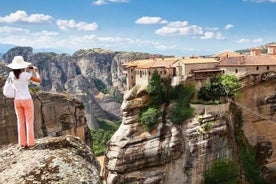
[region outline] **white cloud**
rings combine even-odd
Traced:
[[[238,40],[237,43],[249,43],[250,41],[251,40],[244,38],[242,38]]]
[[[98,1],[93,1],[93,4],[96,5],[101,5],[108,4],[104,1],[106,0],[96,0]]]
[[[93,1],[92,4],[97,5],[101,5],[108,4],[108,2],[115,3],[126,3],[129,1],[127,0],[95,0],[97,1]]]
[[[225,25],[224,29],[227,30],[228,30],[234,27],[234,25],[230,24],[226,24],[228,25]]]
[[[252,39],[252,40],[246,38],[242,38],[238,40],[235,42],[243,44],[244,43],[259,43],[263,41],[263,39],[261,38]]]
[[[176,22],[172,22],[165,26],[155,31],[155,33],[163,36],[172,35],[180,35],[184,36],[191,35],[203,35],[204,33],[203,28],[199,26],[193,25],[189,26],[187,21],[183,21],[183,22],[178,21]]]
[[[163,24],[168,22],[166,20],[162,20],[162,18],[160,17],[151,17],[145,16],[143,17],[142,17],[136,20],[135,23],[138,24]]]
[[[30,31],[26,29],[14,27],[4,26],[2,27],[0,27],[0,33],[14,34],[15,33],[24,33],[22,34],[26,33],[29,33]]]
[[[188,21],[177,21],[173,22],[170,22],[168,25],[168,26],[173,27],[184,27],[188,26]]]
[[[63,31],[70,29],[76,29],[80,31],[94,31],[98,30],[98,26],[97,23],[93,22],[93,23],[80,22],[76,22],[73,20],[62,20],[60,19],[56,21],[57,26],[62,30],[65,30]]]
[[[226,38],[221,34],[223,33],[217,32],[215,37],[216,37],[217,40],[224,40]]]
[[[204,35],[199,38],[203,39],[212,39],[214,37],[214,33],[212,32],[206,32],[203,34]]]
[[[247,1],[251,2],[260,3],[267,2],[276,3],[276,0],[242,0],[246,2]]]
[[[35,35],[40,36],[47,36],[48,37],[60,35],[58,34],[60,33],[51,31],[44,30],[43,31],[35,33]]]
[[[213,32],[218,30],[218,28],[211,28],[209,27],[205,29],[200,26],[194,25],[190,25],[189,26],[188,21],[174,21],[176,22],[171,22],[161,28],[156,30],[155,33],[159,35],[166,36],[172,35],[187,36],[191,36],[194,38],[199,37],[200,39],[207,40],[212,39],[223,40],[226,38],[219,32]]]
[[[34,14],[28,15],[25,11],[19,10],[14,13],[12,13],[9,15],[4,17],[0,17],[0,22],[5,23],[14,23],[18,22],[31,23],[42,23],[47,22],[45,23],[50,23],[54,20],[53,19],[51,16],[42,14]]]
[[[259,43],[263,41],[263,39],[262,38],[258,38],[251,41],[254,43]]]
[[[211,31],[216,31],[220,29],[217,27],[208,27],[204,29]]]

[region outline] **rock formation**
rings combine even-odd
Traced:
[[[71,95],[67,94],[62,94],[47,92],[39,92],[31,94],[34,101],[35,111],[35,121],[34,125],[35,129],[35,137],[37,138],[49,136],[74,135],[79,137],[89,145],[91,145],[92,141],[89,128],[86,123],[85,110],[83,104]],[[0,130],[0,145],[7,144],[13,142],[17,142],[17,122],[13,103],[13,99],[5,98],[1,92],[0,94],[0,105],[1,109],[0,124],[2,128]],[[6,78],[0,77],[0,89],[2,92],[2,87],[4,84]]]
[[[33,53],[32,47],[16,47],[11,49],[3,55],[1,60],[5,63],[10,63],[15,55],[21,55],[28,61],[39,68],[42,79],[41,90],[56,92],[61,92],[65,91],[77,97],[85,106],[85,114],[89,128],[98,128],[97,118],[106,119],[113,121],[121,118],[120,108],[121,102],[117,99],[122,99],[123,93],[126,81],[125,76],[122,71],[122,64],[131,60],[149,58],[149,54],[144,53],[126,52],[118,52],[99,49],[95,49],[81,50],[77,51],[71,56],[65,54],[45,53]],[[107,92],[112,94],[102,94],[97,88],[93,80],[100,80],[105,84]],[[7,75],[1,73],[2,77]]]
[[[104,176],[107,184],[118,183],[136,183],[151,184],[188,183],[198,184],[202,183],[203,174],[211,163],[218,159],[227,159],[234,160],[240,165],[239,153],[242,148],[238,139],[243,139],[255,149],[256,153],[256,162],[259,166],[262,175],[271,183],[276,183],[275,174],[276,170],[274,149],[276,145],[275,136],[276,126],[275,105],[276,107],[275,90],[276,74],[272,72],[263,74],[259,76],[248,76],[241,81],[243,86],[240,91],[240,95],[232,102],[225,104],[211,106],[207,105],[192,105],[195,109],[195,116],[185,122],[180,126],[173,125],[168,117],[160,121],[158,128],[150,132],[146,131],[138,121],[138,116],[144,104],[148,103],[149,97],[143,88],[135,87],[125,94],[124,101],[121,108],[123,120],[121,125],[108,144],[105,157]],[[207,124],[202,121],[206,117],[212,117],[211,123]],[[241,180],[243,183],[246,177],[242,176],[245,171],[241,171]]]
[[[149,99],[144,88],[135,87],[126,94],[121,108],[123,117],[123,122],[108,144],[105,161],[104,176],[108,184],[117,183],[141,183],[145,184],[176,183],[201,183],[203,173],[211,162],[219,158],[232,158],[235,154],[235,146],[232,144],[233,140],[231,136],[227,136],[229,131],[228,123],[227,119],[220,117],[224,116],[228,109],[228,104],[222,105],[225,111],[217,115],[219,118],[215,120],[212,130],[206,132],[200,124],[198,116],[196,116],[181,126],[172,125],[168,117],[165,117],[165,123],[160,123],[157,129],[151,132],[147,132],[138,121],[138,116],[143,104],[147,104]],[[210,110],[208,113],[217,113]]]
[[[268,72],[258,76],[249,76],[243,79],[244,87],[240,91],[240,95],[236,100],[239,107],[242,111],[242,128],[247,139],[249,143],[255,147],[257,151],[257,157],[259,164],[265,168],[265,175],[269,175],[272,171],[276,172],[276,156],[275,152],[276,148],[276,139],[275,135],[276,129],[276,72]],[[274,178],[274,184],[276,181],[276,177],[272,177]]]
[[[100,184],[100,166],[90,149],[90,148],[77,138],[72,136],[62,136],[60,137],[49,137],[38,139],[36,142],[36,146],[33,150],[19,148],[19,146],[15,144],[11,144],[0,148],[0,183],[57,183],[61,184],[76,183]]]

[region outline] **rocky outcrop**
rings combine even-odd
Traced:
[[[61,184],[76,183],[100,184],[100,166],[90,148],[77,138],[72,136],[64,136],[60,137],[49,137],[38,139],[36,142],[36,146],[33,150],[19,148],[18,145],[12,144],[0,148],[0,183],[57,183]]]
[[[7,63],[9,63],[13,60],[14,56],[19,55],[23,56],[23,58],[27,61],[31,61],[32,59],[33,53],[33,49],[30,47],[17,47],[10,49],[6,54],[5,52],[2,56],[2,59],[1,60]]]
[[[235,157],[236,149],[233,138],[228,132],[234,131],[229,128],[229,122],[226,118],[222,118],[227,112],[221,113],[209,111],[209,113],[213,113],[216,118],[212,123],[210,130],[205,128],[204,124],[201,125],[200,120],[198,115],[188,121],[181,126],[173,125],[168,117],[161,120],[157,129],[150,132],[146,131],[138,121],[138,116],[144,104],[148,103],[149,97],[144,88],[135,87],[126,94],[121,108],[123,120],[121,125],[108,144],[105,161],[104,175],[105,179],[108,184],[117,183],[141,183],[145,184],[176,183],[202,183],[202,174],[213,161],[220,158],[227,158],[231,159]]]
[[[6,53],[3,56],[1,60],[6,63],[10,63],[15,55],[21,55],[28,61],[39,68],[42,79],[41,90],[56,92],[61,92],[65,91],[75,96],[84,104],[85,108],[87,123],[90,128],[98,128],[97,118],[106,119],[113,121],[121,118],[120,107],[122,98],[126,80],[122,70],[122,64],[135,59],[142,59],[149,58],[150,55],[145,53],[125,52],[118,52],[100,49],[90,49],[77,51],[71,56],[66,54],[44,53],[35,53],[34,55],[32,48],[28,47],[16,47],[11,49]],[[102,95],[95,85],[94,80],[99,80],[104,83],[109,94]],[[98,98],[100,94],[101,98]]]
[[[148,103],[149,98],[145,90],[140,88],[136,87],[131,90],[125,95],[123,103],[121,107],[123,118],[122,124],[113,136],[107,146],[107,151],[105,157],[104,176],[108,184],[117,183],[141,183],[151,184],[188,183],[198,184],[202,183],[203,173],[213,161],[224,158],[236,161],[241,169],[240,174],[240,181],[249,180],[248,176],[243,176],[244,171],[238,154],[249,145],[253,148],[256,153],[256,163],[259,167],[261,172],[260,174],[266,178],[269,183],[275,183],[276,159],[274,151],[276,146],[275,136],[276,126],[276,92],[276,72],[270,72],[260,75],[248,76],[242,79],[241,84],[240,94],[228,104],[214,105],[216,106],[192,105],[195,109],[194,117],[186,121],[181,126],[173,125],[170,121],[168,116],[160,120],[159,127],[155,130],[150,132],[146,131],[138,121],[138,116],[144,104]],[[255,172],[256,177],[259,174]]]
[[[247,139],[250,144],[256,148],[257,152],[256,154],[260,165],[266,168],[266,174],[276,170],[276,156],[275,152],[276,148],[276,139],[275,135],[276,129],[276,72],[269,72],[261,75],[255,76],[247,76],[242,80],[244,87],[240,90],[240,94],[236,100],[237,104],[242,111],[241,124],[242,122],[242,128]],[[276,181],[276,178],[274,174],[274,181]]]
[[[91,146],[92,142],[90,131],[86,123],[85,110],[83,104],[78,100],[70,94],[66,94],[46,92],[39,92],[31,94],[34,101],[35,111],[35,121],[34,125],[35,129],[35,137],[38,138],[42,137],[51,136],[72,135],[77,136]],[[0,123],[1,127],[0,132],[0,145],[7,144],[13,142],[17,142],[17,121],[16,117],[13,103],[13,99],[9,99],[3,96],[1,92],[0,97],[0,104],[1,110]],[[4,84],[6,78],[0,77],[0,90],[2,91],[2,87]]]

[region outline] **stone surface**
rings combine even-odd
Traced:
[[[259,151],[257,157],[262,157],[260,163],[271,170],[276,170],[276,155],[274,150],[276,150],[276,137],[275,135],[276,129],[276,74],[274,71],[269,73],[265,73],[259,76],[249,76],[243,79],[244,87],[240,90],[240,94],[237,99],[237,103],[239,107],[242,111],[242,128],[246,137],[251,145],[258,148]],[[258,147],[262,145],[266,145],[260,150]]]
[[[36,146],[33,150],[27,149],[20,149],[18,145],[14,144],[7,145],[0,148],[0,183],[40,183],[63,184],[85,183],[90,184],[100,184],[100,166],[89,147],[77,138],[72,136],[64,136],[60,137],[48,137],[36,140]]]
[[[49,136],[73,135],[80,137],[81,140],[85,141],[88,145],[92,145],[92,140],[89,129],[86,123],[85,110],[83,104],[78,100],[70,94],[66,94],[46,92],[40,92],[34,93],[32,95],[34,101],[35,113],[35,119],[34,123],[35,133],[35,137],[38,138]],[[5,97],[0,92],[0,127],[0,145],[17,142],[17,121],[14,108],[13,99],[9,99]],[[0,76],[0,91],[2,91],[2,87],[6,79]]]

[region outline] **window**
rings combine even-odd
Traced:
[[[166,69],[164,72],[165,76],[166,74]]]
[[[176,68],[173,68],[173,76],[176,76]]]
[[[270,69],[268,65],[267,68],[268,71]]]
[[[257,65],[256,70],[259,70],[259,66],[258,67]]]
[[[238,69],[235,69],[235,73],[238,73]]]
[[[149,77],[151,74],[150,70],[148,73]]]

